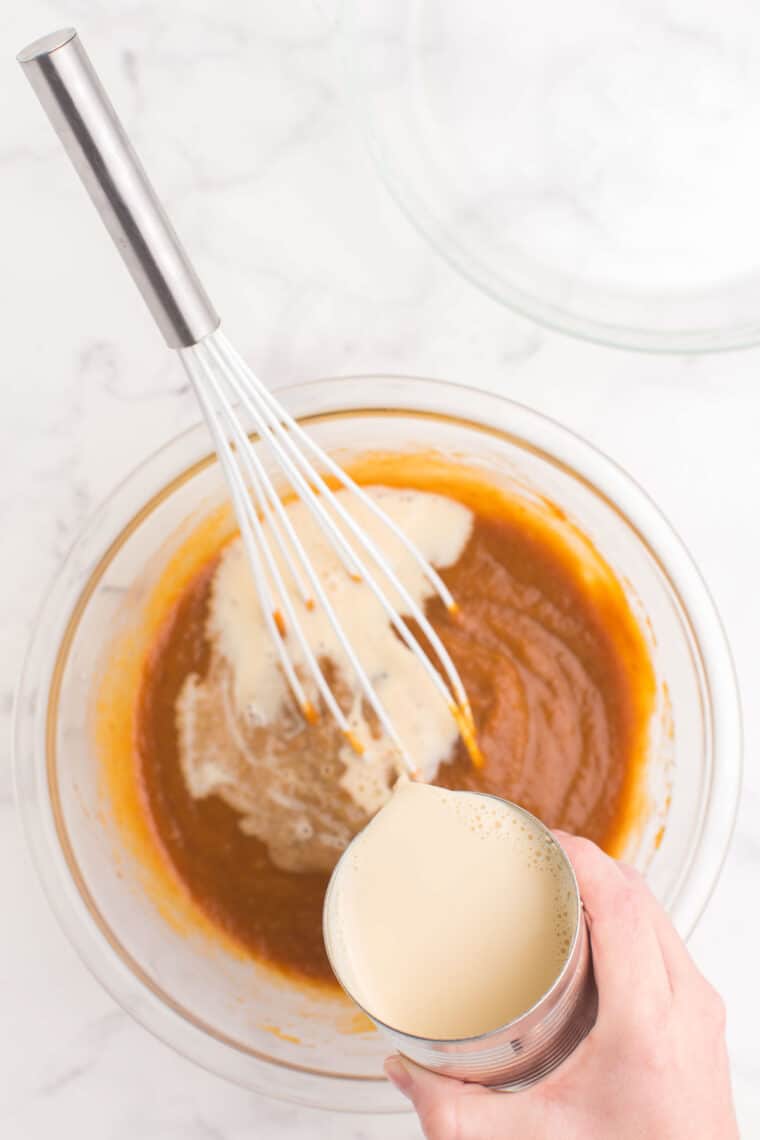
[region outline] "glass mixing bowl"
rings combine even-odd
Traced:
[[[225,498],[222,476],[210,456],[206,429],[200,425],[175,439],[134,470],[92,517],[57,576],[40,614],[23,671],[16,718],[15,773],[18,803],[34,858],[51,906],[85,962],[118,1002],[157,1036],[205,1068],[253,1089],[287,1100],[348,1111],[395,1111],[401,1100],[382,1076],[383,1045],[376,1033],[358,1031],[343,1000],[312,997],[275,980],[255,964],[230,954],[199,931],[192,935],[175,929],[142,886],[141,867],[124,845],[113,806],[104,800],[93,728],[95,693],[113,633],[137,621],[156,576],[188,530]],[[281,392],[287,407],[306,422],[317,441],[343,460],[372,451],[435,452],[480,470],[488,479],[526,497],[548,499],[590,538],[623,582],[648,639],[659,686],[647,764],[648,804],[638,829],[629,838],[626,856],[642,868],[683,935],[689,933],[710,896],[729,842],[740,786],[740,718],[730,654],[712,601],[690,557],[656,507],[622,470],[563,427],[499,396],[435,381],[395,377],[361,377],[318,381]]]

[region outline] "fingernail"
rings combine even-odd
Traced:
[[[391,1056],[384,1062],[384,1070],[388,1078],[402,1094],[409,1096],[412,1083],[411,1074],[399,1056]]]

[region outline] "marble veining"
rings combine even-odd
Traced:
[[[542,331],[481,295],[432,255],[379,185],[344,101],[332,50],[335,4],[302,0],[276,5],[178,0],[170,6],[135,0],[28,0],[4,14],[5,64],[0,70],[3,272],[0,276],[4,330],[0,517],[3,529],[0,707],[6,763],[0,767],[0,975],[3,991],[0,1043],[0,1133],[9,1140],[45,1140],[52,1135],[152,1140],[280,1140],[294,1136],[340,1140],[410,1140],[420,1132],[412,1116],[378,1119],[332,1116],[280,1104],[249,1094],[195,1068],[134,1024],[90,976],[55,924],[36,881],[12,807],[8,758],[11,700],[30,626],[44,589],[88,513],[144,455],[198,418],[183,372],[164,348],[10,55],[27,41],[63,23],[77,23],[224,319],[228,332],[264,378],[274,387],[320,375],[389,371],[433,375],[500,390],[566,423],[620,461],[657,500],[693,552],[714,594],[732,643],[745,700],[748,772],[735,840],[718,889],[691,942],[697,961],[726,997],[734,1080],[744,1136],[760,1135],[760,1065],[757,1044],[756,950],[760,921],[746,900],[756,897],[760,871],[760,776],[752,760],[760,748],[760,716],[754,696],[757,672],[760,450],[758,446],[760,350],[704,358],[646,357],[597,348]],[[704,67],[719,66],[720,44],[706,44]],[[690,26],[677,21],[662,34],[687,38]]]

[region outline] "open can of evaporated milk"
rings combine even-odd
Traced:
[[[539,830],[563,862],[574,891],[573,921],[567,955],[554,981],[530,1008],[504,1025],[477,1036],[438,1040],[409,1034],[381,1021],[358,1001],[359,1006],[400,1053],[429,1070],[461,1080],[478,1083],[513,1092],[534,1085],[565,1061],[593,1027],[597,1012],[597,996],[587,924],[574,872],[564,851],[544,825],[524,809],[509,802],[509,807],[525,816],[531,827]],[[325,940],[328,956],[339,980],[350,997],[356,999],[341,977],[331,950],[329,924],[325,921]],[[333,879],[328,889],[325,910],[327,916]],[[507,804],[499,797],[486,797]]]

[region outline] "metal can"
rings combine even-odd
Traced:
[[[515,1091],[535,1084],[559,1066],[587,1035],[595,1023],[598,1003],[587,923],[573,868],[564,851],[544,825],[527,811],[508,801],[502,801],[526,817],[558,850],[566,866],[575,889],[575,927],[566,959],[558,975],[550,987],[531,1008],[505,1025],[478,1036],[443,1040],[435,1040],[408,1034],[382,1022],[357,1002],[369,1018],[400,1053],[429,1070],[464,1081],[479,1083],[507,1091]],[[325,927],[325,943],[332,966],[329,932]]]

